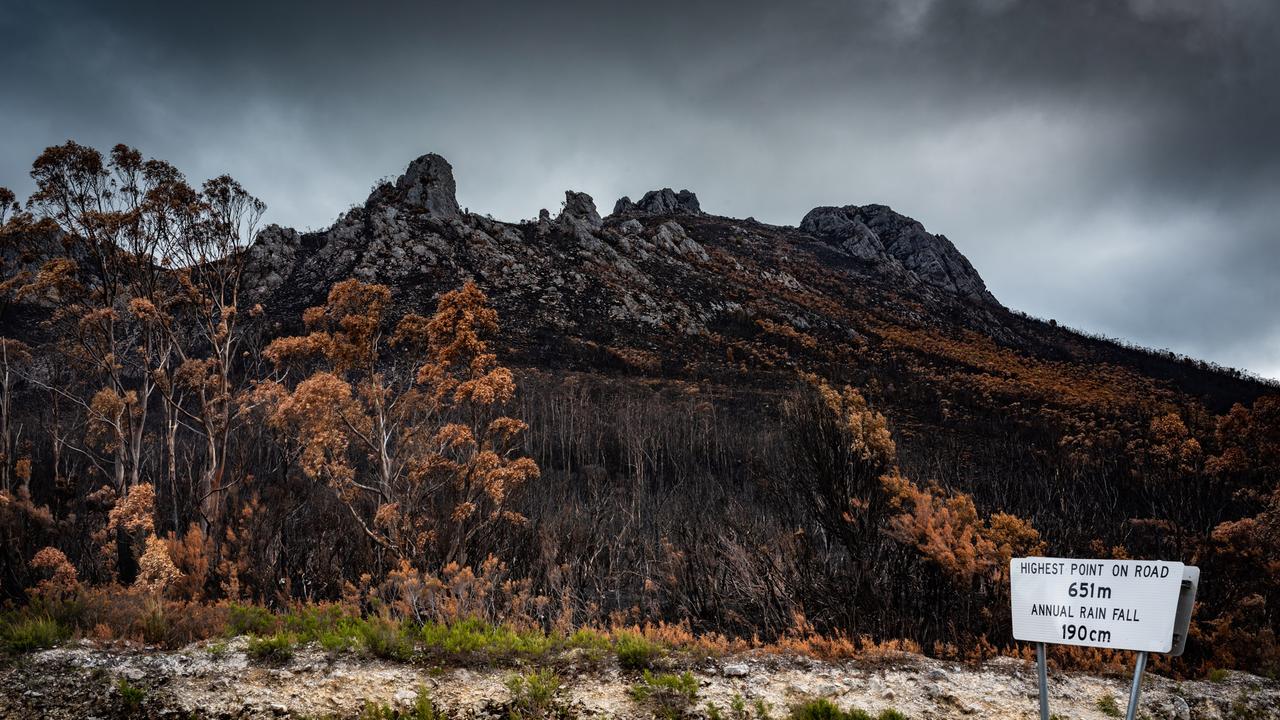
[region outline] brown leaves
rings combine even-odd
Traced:
[[[147,534],[154,533],[154,523],[155,495],[154,486],[149,483],[141,483],[130,488],[127,494],[109,511],[107,529],[111,530],[122,529],[129,534]]]
[[[123,421],[129,398],[122,396],[111,388],[102,388],[94,394],[90,402],[91,415],[88,434],[88,440],[92,443],[96,443],[109,452],[118,449],[123,441]]]
[[[426,326],[430,337],[430,354],[435,362],[442,365],[469,363],[470,359],[485,355],[488,347],[480,335],[495,333],[498,329],[496,312],[487,305],[487,298],[474,282],[468,282],[461,289],[446,293],[440,297],[437,310]]]
[[[175,565],[169,553],[168,545],[152,533],[146,537],[144,551],[138,560],[138,574],[135,580],[134,586],[148,593],[159,594],[163,592],[171,585],[182,578],[182,574]]]
[[[303,449],[300,459],[300,466],[308,477],[327,480],[345,492],[352,492],[344,486],[355,476],[347,454],[349,445],[348,423],[368,424],[363,411],[353,399],[350,385],[332,373],[320,372],[300,382],[292,393],[281,398],[269,417],[269,422],[278,430],[296,433]]]
[[[885,478],[885,485],[900,513],[890,519],[886,532],[900,542],[913,546],[958,583],[965,585],[977,578],[999,579],[1004,575],[1010,558],[1019,555],[1034,555],[1043,552],[1044,546],[1037,531],[1026,520],[1004,513],[995,513],[986,523],[981,519],[971,496],[964,494],[949,495],[936,486],[922,489],[903,477],[895,475]]]
[[[841,391],[837,391],[816,375],[806,375],[805,377],[843,428],[850,443],[850,450],[855,457],[888,466],[895,462],[896,448],[883,415],[870,409],[864,397],[854,388],[847,386]]]
[[[431,319],[411,313],[392,322],[390,289],[352,279],[334,285],[324,306],[307,309],[303,316],[309,335],[274,340],[264,354],[280,368],[291,363],[315,362],[320,368],[290,390],[276,383],[260,383],[248,397],[251,404],[267,408],[268,424],[300,444],[299,466],[308,477],[328,481],[373,540],[419,562],[429,550],[466,554],[466,540],[480,528],[496,522],[523,523],[524,517],[504,507],[513,491],[540,474],[532,459],[509,457],[514,439],[526,428],[523,422],[500,415],[500,408],[515,395],[513,374],[499,365],[481,335],[497,330],[497,316],[474,283],[442,296]]]
[[[79,589],[79,582],[77,570],[62,551],[52,547],[44,547],[36,553],[30,562],[30,568],[45,571],[49,574],[33,588],[33,594],[48,601],[57,601],[75,594]]]

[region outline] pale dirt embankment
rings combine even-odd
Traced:
[[[289,662],[273,667],[250,661],[243,652],[245,641],[237,638],[216,656],[205,642],[172,652],[99,648],[86,642],[0,660],[0,718],[297,718],[356,718],[367,700],[390,706],[409,706],[420,686],[427,687],[437,706],[454,717],[500,717],[509,697],[505,682],[518,668],[437,668],[367,659],[356,655],[331,656],[316,648],[301,648]],[[794,703],[825,697],[843,707],[859,707],[874,713],[894,707],[911,718],[1038,718],[1034,663],[999,658],[980,668],[905,654],[893,660],[830,663],[780,656],[741,656],[708,662],[692,668],[700,684],[694,717],[702,717],[707,701],[726,709],[735,694],[770,705],[772,718],[782,720]],[[1234,718],[1256,720],[1280,717],[1280,683],[1242,673],[1231,673],[1220,682],[1171,680],[1148,674],[1140,710],[1151,719]],[[644,718],[650,715],[629,697],[628,689],[637,676],[619,671],[611,659],[585,664],[566,657],[556,668],[566,685],[558,700],[573,718]],[[1110,695],[1122,710],[1127,698],[1128,678],[1056,673],[1051,679],[1052,711],[1064,720],[1107,720],[1098,700]],[[121,679],[146,692],[138,709],[128,710],[118,688]]]

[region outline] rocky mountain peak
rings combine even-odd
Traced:
[[[613,211],[615,215],[629,214],[654,215],[698,215],[702,213],[696,194],[686,189],[675,192],[670,187],[646,192],[639,202],[634,202],[627,196],[620,198],[615,204]]]
[[[902,268],[926,283],[967,299],[995,305],[1000,305],[987,289],[981,277],[969,262],[944,235],[934,235],[926,231],[922,224],[883,205],[870,204],[865,206],[847,205],[842,207],[824,206],[815,208],[805,215],[800,224],[801,230],[826,241],[861,261]]]
[[[806,215],[799,229],[754,225],[748,230],[723,218],[703,214],[695,193],[664,188],[646,193],[637,203],[623,197],[606,224],[590,194],[568,190],[558,216],[544,211],[534,223],[505,223],[459,210],[451,165],[440,155],[426,154],[413,161],[395,183],[380,185],[365,204],[343,214],[326,230],[304,233],[273,226],[263,229],[250,249],[245,285],[256,302],[302,308],[322,297],[333,283],[349,277],[389,284],[402,291],[405,303],[426,302],[426,288],[450,285],[471,277],[521,314],[531,293],[535,293],[548,328],[590,323],[596,312],[608,312],[609,323],[639,318],[644,327],[673,325],[691,332],[715,322],[736,301],[720,295],[730,279],[755,271],[761,281],[794,290],[828,272],[879,282],[944,303],[956,299],[999,308],[975,270],[944,236],[929,234],[919,223],[882,205],[818,207]],[[805,256],[818,263],[805,268]]]
[[[583,223],[593,229],[599,229],[603,224],[593,199],[589,194],[582,192],[566,191],[564,207],[558,219],[563,224],[572,224]]]
[[[462,214],[456,199],[456,188],[451,165],[446,159],[436,153],[427,153],[411,162],[405,173],[398,178],[395,186],[409,206],[420,208],[435,216],[445,219],[453,218]]]

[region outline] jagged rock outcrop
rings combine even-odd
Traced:
[[[243,281],[243,289],[249,297],[256,299],[264,298],[283,284],[285,280],[285,276],[294,265],[299,247],[301,243],[299,234],[296,230],[271,224],[261,230],[249,250]]]
[[[813,308],[847,306],[873,293],[879,310],[894,302],[912,314],[920,307],[945,307],[950,318],[959,312],[992,334],[1001,330],[986,310],[998,307],[974,270],[944,237],[930,235],[917,223],[882,206],[817,208],[796,228],[735,222],[702,213],[695,195],[690,191],[654,190],[637,202],[619,201],[620,216],[602,219],[590,194],[568,190],[559,215],[541,211],[536,221],[513,224],[458,210],[450,164],[438,155],[427,154],[412,162],[396,183],[379,185],[362,205],[349,210],[323,231],[304,233],[272,225],[264,229],[249,250],[245,289],[248,299],[264,305],[272,317],[294,322],[304,308],[322,302],[332,284],[350,277],[391,285],[405,309],[428,307],[437,293],[470,279],[480,283],[525,342],[547,343],[550,337],[573,337],[584,343],[666,343],[674,335],[696,337],[726,325],[757,327],[746,309],[755,296],[764,308],[778,292],[814,298],[840,287],[837,295],[769,313],[797,328],[824,328],[847,340],[860,332]]]
[[[456,188],[451,165],[440,155],[429,153],[418,158],[411,163],[405,173],[399,177],[395,186],[409,206],[421,208],[438,217],[446,219],[457,217],[462,213],[456,200]]]
[[[944,235],[929,234],[918,221],[898,213],[887,206],[873,204],[864,206],[849,205],[841,207],[824,206],[815,208],[805,215],[800,224],[801,230],[833,243],[850,255],[862,261],[900,267],[927,283],[968,300],[996,305],[1000,304],[987,289],[981,277],[969,262]]]
[[[670,188],[648,191],[639,202],[632,202],[628,196],[621,197],[615,204],[613,214],[618,215],[633,214],[656,215],[697,215],[702,213],[696,194],[686,189],[675,192]]]
[[[558,220],[563,224],[577,225],[581,223],[593,229],[599,229],[604,224],[596,208],[593,198],[587,193],[571,191],[565,191],[565,204]]]
[[[850,212],[847,208],[827,207],[817,207],[806,214],[800,225],[800,230],[822,237],[838,240],[840,247],[853,256],[865,261],[874,261],[888,257],[885,248],[879,237],[858,218],[856,212]],[[856,206],[847,206],[856,210]]]

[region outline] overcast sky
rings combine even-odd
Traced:
[[[228,171],[269,204],[268,222],[320,229],[424,151],[440,152],[454,164],[460,204],[507,221],[533,217],[542,206],[556,211],[566,188],[588,191],[606,213],[618,196],[664,186],[694,189],[707,212],[793,225],[814,205],[886,203],[954,240],[1005,305],[1077,327],[1280,377],[1280,4],[1267,0],[888,0],[579,3],[527,2],[379,3],[375,2],[215,3],[0,0],[0,183],[26,196],[30,163],[43,147],[72,139],[104,149],[119,141],[175,163],[195,181]]]

